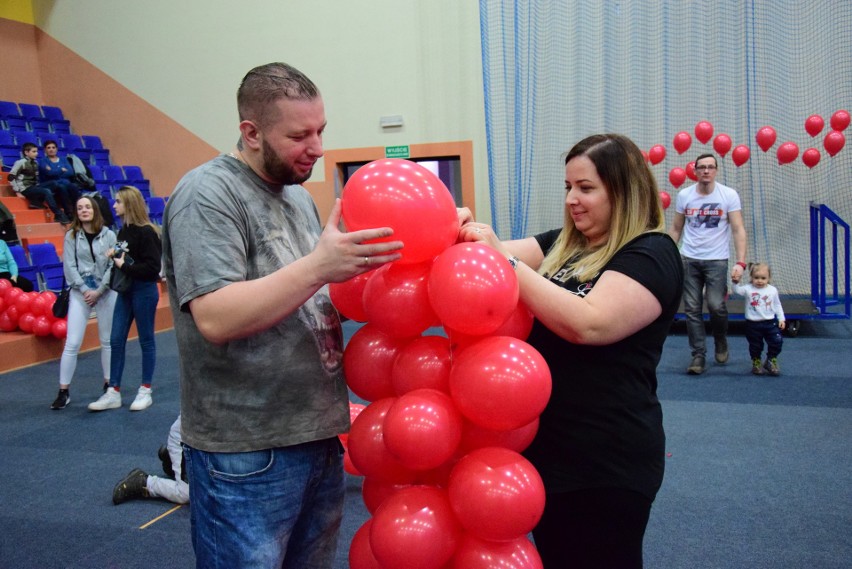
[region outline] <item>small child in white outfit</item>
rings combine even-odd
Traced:
[[[735,282],[733,288],[735,293],[743,295],[746,299],[745,306],[746,328],[745,333],[749,346],[749,352],[753,363],[752,373],[756,375],[768,374],[774,376],[780,375],[777,357],[781,351],[783,343],[781,332],[785,327],[785,318],[777,289],[770,284],[771,272],[769,266],[764,263],[754,263],[750,271],[750,284],[743,285]],[[764,340],[767,346],[767,358],[761,366],[761,356]]]

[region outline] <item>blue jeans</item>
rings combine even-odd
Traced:
[[[151,282],[134,280],[129,290],[118,294],[113,315],[110,342],[111,348],[110,387],[120,387],[124,368],[127,338],[132,324],[135,318],[142,354],[142,384],[148,384],[152,382],[156,358],[156,348],[154,330],[154,324],[159,295],[157,282]]]
[[[683,301],[686,318],[688,338],[693,356],[706,356],[706,332],[703,316],[703,305],[705,301],[709,312],[711,331],[714,338],[725,337],[728,329],[728,313],[726,304],[728,271],[728,260],[700,260],[683,257],[684,277]]]
[[[767,350],[767,358],[771,359],[778,356],[782,350],[783,342],[782,334],[776,319],[771,320],[757,321],[746,320],[745,334],[749,347],[749,354],[752,359],[759,359],[763,350],[763,343],[766,342]]]
[[[264,568],[323,569],[332,567],[342,518],[344,495],[342,448],[337,437],[287,447],[240,453],[212,453],[184,446],[184,457],[190,485],[191,534],[197,569]]]

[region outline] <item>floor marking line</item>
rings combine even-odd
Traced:
[[[138,528],[141,530],[146,529],[146,528],[181,508],[183,505],[177,505],[172,508],[166,512],[155,518],[143,525]]]

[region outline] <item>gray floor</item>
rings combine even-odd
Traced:
[[[653,511],[646,539],[646,568],[847,568],[852,555],[852,377],[852,327],[849,322],[804,322],[798,339],[786,339],[781,361],[783,376],[775,378],[749,376],[746,342],[734,324],[731,341],[732,357],[726,366],[713,366],[701,377],[683,375],[688,358],[686,339],[678,325],[667,342],[659,373],[668,442],[667,476]],[[0,376],[0,568],[105,567],[193,567],[188,510],[158,500],[136,501],[115,507],[111,502],[112,485],[136,466],[156,473],[160,468],[156,453],[178,411],[177,360],[172,332],[158,334],[158,366],[153,407],[139,414],[123,409],[101,413],[87,413],[85,405],[100,394],[99,354],[81,355],[70,407],[58,413],[47,409],[57,390],[58,361]],[[349,540],[368,515],[360,499],[360,479],[347,477],[347,503],[336,567],[345,568]],[[137,342],[129,343],[126,385],[133,386],[133,372],[141,367]]]

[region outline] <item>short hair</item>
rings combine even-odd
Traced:
[[[576,157],[585,156],[594,164],[598,175],[606,188],[612,209],[609,236],[606,244],[594,251],[589,250],[586,237],[575,227],[570,214],[565,214],[563,231],[543,262],[539,271],[543,274],[551,274],[573,258],[577,259],[571,266],[582,280],[592,279],[621,248],[640,234],[651,231],[662,231],[664,227],[664,216],[657,183],[640,150],[632,140],[620,134],[599,134],[590,136],[576,144],[566,155],[565,164]]]
[[[755,272],[760,269],[766,269],[769,279],[771,279],[771,270],[770,266],[766,263],[761,262],[757,262],[752,264],[749,270],[749,276],[753,278]]]
[[[122,219],[123,225],[151,226],[159,234],[158,228],[150,221],[145,200],[138,188],[128,185],[126,185],[119,188],[115,195],[116,199],[120,199],[124,208],[124,215]]]
[[[700,155],[696,158],[696,159],[694,163],[697,167],[698,162],[703,159],[708,158],[713,158],[714,162],[714,164],[718,169],[718,161],[715,155],[711,153],[705,153]]]
[[[95,234],[99,234],[104,225],[104,220],[99,205],[91,195],[83,195],[78,198],[77,202],[83,199],[87,199],[90,203],[93,211],[92,228]],[[83,231],[83,226],[76,213],[76,206],[75,208],[75,212],[70,229],[75,237],[79,231]]]
[[[33,148],[38,149],[37,145],[31,142],[25,142],[22,146],[22,153],[25,153]]]
[[[58,143],[54,140],[49,139],[44,141],[42,147],[45,148],[49,145],[52,144],[58,147],[59,147]]]
[[[312,100],[320,95],[318,88],[310,79],[297,69],[285,63],[275,62],[253,68],[244,77],[238,89],[237,96],[238,111],[240,121],[249,120],[256,122],[260,127],[266,127],[277,119],[277,113],[271,104],[283,98],[294,100]]]

